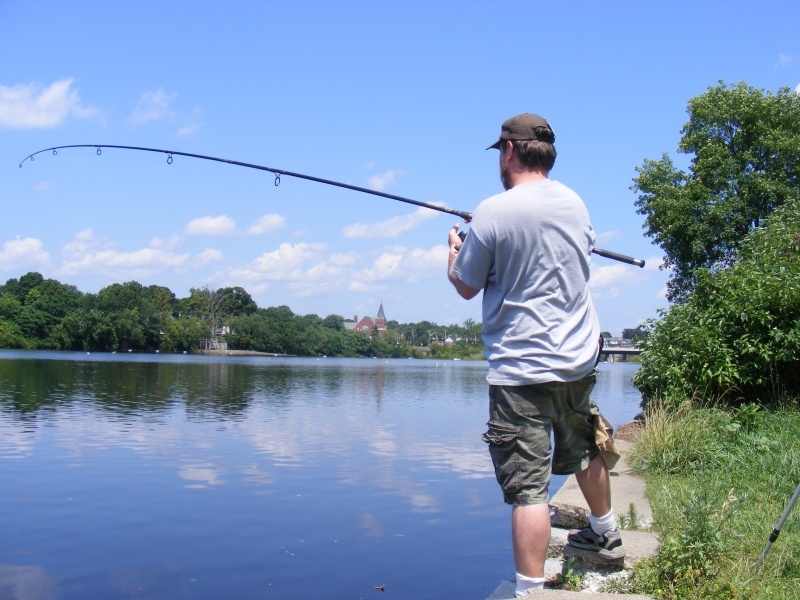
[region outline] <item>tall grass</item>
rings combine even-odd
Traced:
[[[630,580],[629,590],[669,599],[690,598],[800,598],[800,505],[793,509],[755,578],[753,568],[800,480],[800,411],[792,407],[775,412],[766,412],[753,405],[745,405],[733,410],[694,407],[689,404],[672,413],[654,401],[648,409],[646,426],[633,447],[630,458],[632,466],[646,477],[654,519],[654,527],[661,537],[660,549],[656,556],[639,564]]]

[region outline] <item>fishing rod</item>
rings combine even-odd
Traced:
[[[24,158],[19,165],[20,169],[27,160],[34,161],[34,157],[42,153],[51,152],[56,155],[60,149],[77,148],[95,148],[97,155],[101,155],[103,148],[130,150],[167,154],[167,163],[172,164],[174,156],[182,156],[223,163],[269,172],[275,175],[274,186],[280,185],[281,176],[293,177],[382,197],[422,207],[457,216],[468,222],[472,220],[472,213],[461,211],[430,203],[423,202],[362,187],[280,169],[254,164],[204,155],[171,150],[132,146],[99,144],[79,144],[58,146],[37,151]],[[646,261],[598,248],[593,248],[592,252],[601,256],[643,268]]]

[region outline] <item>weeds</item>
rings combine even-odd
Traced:
[[[800,412],[790,409],[772,413],[754,404],[746,404],[730,410],[685,406],[675,412],[669,412],[653,403],[648,410],[646,428],[634,445],[629,461],[646,476],[656,529],[661,539],[658,554],[639,563],[627,581],[616,584],[620,591],[643,593],[666,599],[702,598],[735,599],[800,598],[800,506],[788,519],[757,577],[748,586],[744,583],[753,577],[753,568],[774,526],[800,479]],[[621,517],[621,523],[630,519],[630,513]]]
[[[646,427],[634,443],[634,449],[631,461],[632,468],[639,473],[659,473],[668,474],[713,467],[719,464],[722,452],[714,432],[719,426],[721,421],[727,422],[729,419],[722,410],[714,409],[699,410],[688,404],[673,412],[659,402],[651,402],[646,417]]]
[[[639,530],[639,516],[634,503],[630,503],[629,508],[627,513],[621,514],[618,517],[618,523],[620,528],[626,530]]]
[[[562,572],[556,575],[554,579],[550,584],[553,588],[574,591],[580,591],[582,584],[582,577],[578,571],[576,561],[572,558],[567,558],[562,567]]]

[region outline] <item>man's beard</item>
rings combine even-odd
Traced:
[[[500,179],[503,186],[506,191],[512,188],[510,181],[509,172],[508,166],[504,165],[501,157],[500,166]]]

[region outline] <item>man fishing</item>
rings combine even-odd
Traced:
[[[603,557],[617,562],[625,556],[612,507],[608,471],[596,445],[589,396],[595,382],[600,328],[589,291],[590,258],[595,238],[586,207],[578,194],[548,177],[556,159],[555,136],[547,120],[532,114],[521,114],[503,122],[499,140],[489,147],[499,150],[500,179],[506,191],[482,201],[473,215],[470,231],[462,241],[456,224],[449,232],[448,278],[462,297],[469,300],[483,290],[482,302],[484,354],[489,363],[490,420],[483,438],[487,443],[505,502],[512,505],[512,535],[516,572],[516,597],[524,596],[529,589],[543,588],[545,562],[550,539],[548,488],[551,474],[575,474],[591,512],[589,527],[569,533],[569,545],[597,552]]]

